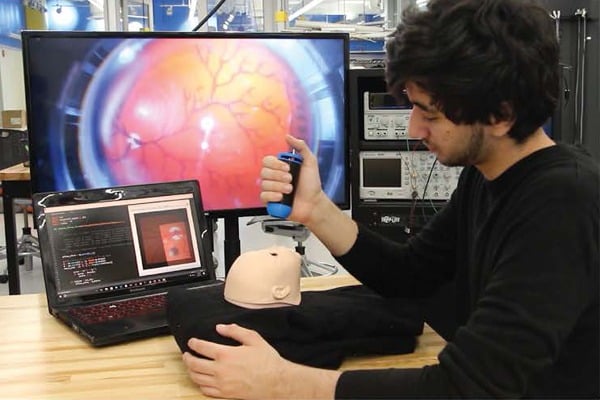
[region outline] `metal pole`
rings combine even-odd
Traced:
[[[278,10],[279,12],[278,8],[279,2],[271,0],[263,0],[263,7],[262,5],[263,13],[263,30],[266,32],[276,32],[275,15]]]
[[[104,0],[104,11],[105,29],[108,31],[118,31],[122,30],[121,17],[121,12],[122,2],[113,0]]]

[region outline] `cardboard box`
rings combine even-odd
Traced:
[[[2,120],[2,128],[25,128],[27,125],[26,114],[26,110],[6,110],[1,112]]]

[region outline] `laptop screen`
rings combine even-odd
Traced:
[[[44,194],[36,194],[35,203],[46,282],[55,293],[57,300],[62,301],[82,296],[101,297],[142,291],[211,277],[212,264],[208,263],[201,237],[206,229],[202,214],[197,211],[196,200],[193,192],[179,193],[160,192],[159,188],[176,184],[162,184]]]

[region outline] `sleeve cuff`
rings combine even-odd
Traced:
[[[339,378],[336,386],[335,395],[335,399],[389,399],[412,398],[419,397],[415,390],[422,374],[422,369],[416,369],[396,369],[362,370],[344,371]]]

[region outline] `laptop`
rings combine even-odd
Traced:
[[[169,333],[166,317],[166,293],[172,287],[187,287],[197,289],[223,284],[215,278],[215,270],[211,255],[212,238],[202,206],[200,189],[196,180],[44,193],[34,193],[33,200],[49,312],[85,338],[94,346],[101,346]]]

